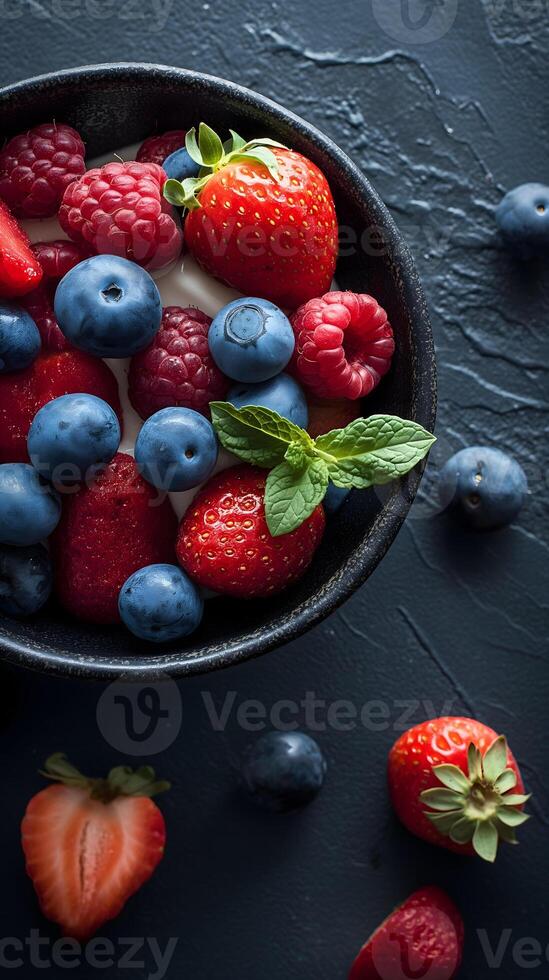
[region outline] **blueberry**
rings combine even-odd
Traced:
[[[125,583],[121,590],[119,598],[119,610],[123,622],[132,633],[142,639],[158,643],[181,639],[195,630],[200,623],[203,612],[203,601],[196,587],[189,577],[177,566],[168,564],[157,564],[145,567],[134,573]]]
[[[274,731],[260,737],[249,753],[242,770],[243,785],[253,800],[264,809],[280,812],[293,810],[312,802],[322,787],[328,766],[317,743],[309,736],[300,732],[285,733]]]
[[[52,585],[52,568],[48,550],[41,543],[33,546],[23,547],[15,547],[7,545],[0,546],[0,611],[12,616],[27,616],[36,613],[47,601],[51,593]]]
[[[119,447],[121,434],[118,418],[109,404],[96,396],[85,394],[68,394],[53,400],[39,410],[30,428],[27,445],[31,462],[42,476],[57,484],[69,485],[93,476],[112,459]]]
[[[448,508],[475,529],[493,529],[511,523],[520,511],[527,495],[527,482],[525,474],[519,463],[500,450],[486,447],[474,446],[460,451],[450,458],[441,471],[439,481],[439,496],[442,507]]]
[[[298,426],[305,429],[308,424],[308,410],[306,398],[302,390],[296,381],[287,374],[282,373],[267,381],[256,384],[236,384],[229,390],[226,400],[238,408],[253,405],[269,408]]]
[[[47,538],[58,524],[61,513],[61,503],[58,495],[41,477],[31,465],[23,463],[6,463],[0,465],[0,543],[14,545],[23,547],[36,544]]]
[[[34,321],[25,310],[15,304],[3,302],[0,305],[0,374],[21,370],[29,366],[41,350],[41,339],[39,331]]]
[[[216,465],[218,453],[218,443],[212,424],[205,418],[192,409],[173,407],[163,409],[152,416],[145,422],[138,436],[135,447],[135,458],[139,471],[147,481],[157,488],[170,491],[180,491],[192,489],[207,480]]]
[[[162,167],[168,178],[182,181],[188,178],[198,177],[200,167],[190,156],[185,148],[180,148],[167,157],[163,162]]]
[[[135,263],[123,258],[110,255],[96,255],[78,264],[65,275],[56,290],[54,305],[56,318],[63,333],[74,346],[97,357],[126,358],[142,350],[152,341],[160,326],[162,314],[161,298],[157,286],[148,272]]]
[[[546,253],[549,249],[549,186],[537,183],[528,183],[519,186],[507,193],[496,210],[496,220],[504,239],[525,257]]]
[[[208,336],[210,351],[215,362],[228,377],[240,382],[255,383],[271,379],[285,368],[291,358],[295,344],[294,334],[289,320],[279,308],[264,299],[249,297],[232,301],[218,313],[211,324]]]
[[[336,513],[350,494],[350,489],[336,487],[331,481],[323,501],[323,505],[326,513],[330,515]]]

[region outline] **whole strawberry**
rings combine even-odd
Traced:
[[[327,180],[315,164],[300,154],[267,139],[246,142],[235,133],[226,147],[210,128],[201,123],[198,144],[194,129],[187,134],[186,147],[192,159],[202,167],[201,176],[180,182],[173,180],[167,182],[164,192],[169,202],[189,208],[185,224],[185,239],[189,249],[206,271],[246,294],[265,298],[281,306],[292,309],[327,290],[333,278],[338,248],[338,228],[334,203]]]
[[[56,782],[35,795],[29,802],[21,827],[21,836],[27,872],[33,882],[43,914],[61,927],[64,935],[85,942],[107,921],[117,916],[129,898],[150,878],[165,853],[166,830],[163,815],[151,797],[170,788],[170,783],[156,780],[154,770],[146,765],[134,771],[125,766],[113,768],[106,779],[84,777],[60,752],[47,759],[43,775]]]
[[[225,398],[230,383],[216,365],[210,354],[208,343],[208,332],[212,319],[196,308],[184,308],[172,306],[164,308],[160,330],[147,348],[132,358],[129,375],[129,397],[134,408],[143,419],[166,407],[186,407],[209,416],[209,401]]]
[[[397,741],[390,752],[388,768],[389,787],[394,808],[401,821],[412,833],[429,842],[456,852],[470,855],[476,854],[491,863],[496,859],[499,840],[516,844],[515,830],[529,818],[522,810],[529,797],[524,794],[524,785],[515,759],[508,747],[505,738],[475,719],[458,717],[444,717],[422,723],[406,732]]]
[[[182,233],[178,217],[161,193],[167,176],[157,164],[133,162],[114,162],[91,170],[67,188],[59,212],[59,221],[66,234],[74,241],[102,254],[115,255],[134,261],[150,270],[160,269],[179,257],[182,246]]]
[[[56,214],[66,188],[85,172],[84,145],[78,133],[69,125],[53,122],[40,125],[11,139],[0,153],[0,196],[18,217],[35,218],[46,218]]]
[[[146,139],[137,152],[136,159],[139,162],[145,162],[152,163],[162,166],[167,157],[185,145],[185,140],[186,132],[183,130],[172,130],[164,133],[152,136]]]
[[[439,888],[431,886],[423,888],[414,893],[385,920],[366,943],[358,955],[350,971],[349,980],[404,980],[408,978],[427,978],[431,980],[452,980],[457,974],[461,963],[464,943],[464,929],[461,915],[452,900]]]
[[[71,346],[58,326],[54,310],[54,297],[57,286],[61,278],[76,265],[88,257],[89,251],[82,246],[66,240],[34,243],[32,249],[43,269],[43,279],[39,286],[20,299],[21,303],[37,324],[41,337],[44,350],[61,351],[69,349]]]
[[[266,472],[244,465],[228,469],[213,477],[195,497],[180,526],[177,544],[177,556],[182,567],[199,585],[233,597],[248,598],[274,595],[300,578],[307,569],[322,538],[325,524],[324,512],[321,505],[293,532],[277,537],[270,536],[265,517],[264,503]]]

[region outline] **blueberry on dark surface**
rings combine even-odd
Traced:
[[[188,178],[197,177],[199,173],[200,167],[190,156],[185,148],[180,148],[168,156],[163,162],[162,167],[168,178],[182,181]]]
[[[439,479],[439,497],[441,506],[454,512],[474,529],[493,529],[507,525],[515,519],[524,503],[528,489],[525,473],[518,462],[500,450],[481,446],[475,446],[461,450],[451,457],[442,469]]]
[[[248,297],[233,301],[219,311],[211,324],[208,336],[210,351],[216,365],[229,377],[239,382],[256,383],[269,380],[282,371],[290,361],[295,345],[294,334],[290,323],[284,312],[272,303],[260,298]]]
[[[14,617],[32,615],[41,609],[50,596],[52,587],[52,568],[49,552],[42,544],[26,547],[0,546],[0,611]]]
[[[101,254],[85,260],[69,271],[61,281],[56,291],[54,305],[56,319],[65,337],[77,348],[95,356],[105,358],[126,358],[144,349],[153,339],[159,329],[162,316],[161,298],[156,284],[148,272],[135,263],[117,256]]]
[[[113,458],[119,447],[121,436],[120,426],[117,416],[109,404],[96,396],[82,393],[65,395],[51,401],[39,410],[32,423],[27,441],[29,454],[32,463],[42,476],[56,484],[70,484],[93,477],[101,468]]]
[[[146,480],[157,488],[170,491],[184,491],[198,486],[211,475],[216,464],[218,453],[218,442],[212,425],[205,417],[191,409],[174,407],[163,409],[152,416],[145,422],[138,436],[135,448],[135,458],[139,471]]]
[[[308,424],[308,411],[306,398],[299,384],[289,375],[282,373],[269,380],[258,384],[236,384],[228,392],[227,401],[239,408],[251,405],[261,406],[271,409],[305,430]]]
[[[0,374],[22,370],[32,363],[40,351],[41,347],[41,339],[37,325],[28,313],[16,304],[0,302]]]
[[[525,257],[549,253],[549,186],[538,183],[526,183],[515,188],[506,194],[496,210],[496,221],[505,241]]]
[[[203,601],[197,588],[188,576],[178,566],[166,564],[148,565],[137,571],[126,581],[121,590],[119,598],[119,609],[122,620],[129,630],[139,638],[152,642],[159,643],[181,639],[195,630],[200,623],[203,613]]]
[[[47,538],[57,526],[61,515],[61,503],[58,495],[31,465],[23,463],[5,463],[0,466],[0,543],[21,546],[25,546],[37,544]]]
[[[242,769],[243,786],[251,798],[264,809],[276,812],[284,812],[297,809],[311,802],[321,790],[327,770],[326,761],[317,743],[309,736],[300,732],[286,733],[275,731],[261,736],[249,752]]]

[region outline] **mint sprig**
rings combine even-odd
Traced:
[[[436,438],[417,423],[390,415],[376,415],[355,420],[343,429],[336,429],[313,440],[307,432],[268,408],[260,406],[249,406],[239,409],[226,402],[212,402],[210,406],[213,424],[222,446],[246,462],[271,470],[266,482],[265,509],[267,524],[272,535],[276,537],[293,531],[305,521],[324,498],[330,482],[342,488],[365,488],[376,485],[383,485],[405,475],[426,456]]]

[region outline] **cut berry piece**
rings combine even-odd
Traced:
[[[106,624],[120,622],[118,603],[120,590],[129,577],[137,570],[152,564],[174,564],[174,547],[177,530],[177,520],[168,498],[159,503],[158,492],[141,477],[131,456],[119,452],[91,485],[81,487],[76,494],[64,497],[61,521],[52,540],[57,595],[64,608],[77,617],[93,622]]]
[[[253,467],[245,465],[228,469],[212,478],[194,499],[180,526],[177,545],[177,552],[180,564],[199,585],[227,595],[244,598],[274,595],[300,578],[307,569],[322,538],[325,522],[323,509],[321,505],[293,532],[277,537],[271,536],[266,522],[264,504],[266,473]]]
[[[361,408],[359,404],[345,399],[335,399],[331,400],[315,398],[309,395],[308,404],[309,421],[306,429],[314,439],[335,429],[344,428],[361,415]]]
[[[132,359],[129,375],[129,396],[133,406],[143,419],[166,407],[187,407],[209,416],[209,402],[216,400],[223,400],[228,390],[230,383],[215,364],[209,351],[208,336],[211,319],[198,309],[172,306],[164,309],[160,329],[150,346]]]
[[[176,151],[185,146],[186,131],[182,130],[173,130],[158,135],[152,136],[145,140],[138,151],[135,159],[139,162],[153,163],[162,166],[167,157]]]
[[[54,310],[54,297],[58,282],[66,274],[89,255],[89,250],[81,245],[65,240],[35,243],[32,248],[42,266],[44,278],[37,288],[22,298],[21,303],[36,323],[40,332],[44,350],[61,351],[69,349],[71,346],[59,328]]]
[[[30,427],[37,412],[43,405],[62,395],[83,392],[94,395],[109,403],[122,423],[122,414],[116,378],[108,366],[102,361],[80,352],[72,350],[59,353],[41,353],[29,368],[16,373],[0,376],[0,462],[28,462],[27,438]]]
[[[134,261],[150,270],[161,268],[178,258],[182,247],[182,231],[176,211],[164,198],[162,192],[166,177],[161,167],[150,163],[128,162],[115,162],[91,170],[66,189],[59,212],[59,223],[73,241],[87,245],[98,253],[118,256]]]
[[[354,400],[370,394],[389,369],[395,347],[393,333],[385,312],[373,297],[366,294],[333,291],[306,303],[295,312],[291,319],[296,341],[296,345],[291,367],[295,377],[311,392],[319,398],[345,398]]]
[[[33,252],[27,235],[17,222],[5,204],[0,200],[0,296],[9,298],[21,296],[29,292],[39,285],[43,274],[41,266],[36,256]]]
[[[53,122],[41,125],[11,139],[0,153],[0,196],[18,217],[35,218],[46,218],[56,214],[65,190],[70,184],[85,172],[84,145],[78,133],[70,126]]]

